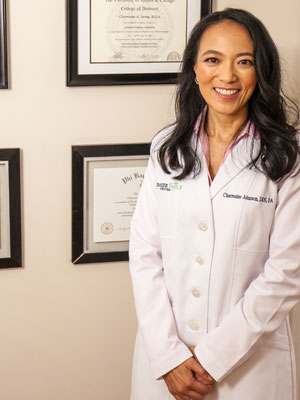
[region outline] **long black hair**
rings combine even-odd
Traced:
[[[297,139],[296,122],[288,123],[287,112],[294,111],[298,119],[299,111],[297,105],[282,93],[281,86],[281,72],[279,56],[276,46],[262,22],[249,12],[238,9],[228,8],[222,11],[212,13],[199,21],[192,31],[183,56],[182,68],[177,89],[176,100],[176,124],[170,135],[159,145],[158,158],[162,168],[167,173],[171,173],[170,169],[180,173],[174,178],[181,180],[192,173],[196,176],[201,171],[201,162],[192,143],[194,126],[199,115],[204,109],[206,103],[194,81],[195,77],[194,66],[196,62],[201,38],[206,29],[213,25],[229,20],[242,25],[249,33],[254,45],[256,76],[257,74],[257,84],[249,103],[249,117],[254,124],[257,132],[260,137],[260,153],[251,156],[249,167],[254,166],[260,169],[273,181],[277,181],[293,170],[299,153],[299,148]]]

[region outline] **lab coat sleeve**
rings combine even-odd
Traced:
[[[279,189],[276,207],[270,239],[269,256],[264,266],[264,270],[250,285],[241,299],[226,316],[218,327],[209,332],[196,347],[195,352],[199,361],[203,366],[216,380],[220,381],[250,357],[265,341],[270,335],[277,330],[300,298],[300,236],[299,223],[300,201],[300,175],[286,179]]]
[[[165,283],[159,233],[157,224],[155,186],[156,188],[155,169],[155,156],[152,152],[139,195],[134,215],[132,219],[129,251],[130,263],[130,271],[132,279],[134,296],[139,328],[141,330],[144,346],[152,368],[154,379],[159,378],[192,356],[192,354],[188,348],[178,337],[173,313]]]

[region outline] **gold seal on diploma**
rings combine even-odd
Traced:
[[[176,62],[181,61],[181,57],[179,53],[175,51],[174,51],[170,53],[169,52],[167,59],[168,61],[172,62]]]
[[[109,222],[106,222],[101,225],[101,232],[106,235],[108,235],[112,233],[114,229],[114,228],[113,224]]]

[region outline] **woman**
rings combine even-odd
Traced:
[[[288,314],[300,297],[300,235],[298,219],[300,208],[300,177],[298,173],[298,148],[296,128],[286,121],[286,102],[280,93],[281,81],[279,59],[275,45],[261,22],[248,12],[234,8],[211,14],[200,21],[193,31],[184,54],[182,75],[177,95],[177,123],[158,134],[152,144],[151,157],[132,222],[130,248],[130,263],[139,328],[136,343],[133,369],[132,400],[204,399],[239,400],[296,400],[295,366]]]

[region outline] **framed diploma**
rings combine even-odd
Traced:
[[[128,260],[128,248],[131,220],[135,207],[139,190],[143,180],[145,170],[148,163],[150,144],[121,144],[117,145],[72,146],[72,260],[73,264],[86,263],[120,261]]]
[[[177,77],[180,71],[182,58],[189,34],[200,18],[212,11],[212,0],[67,0],[67,86],[103,85],[146,84],[165,84],[176,83]]]
[[[0,89],[6,89],[8,88],[7,55],[7,38],[6,15],[6,0],[0,0]]]
[[[21,213],[20,190],[20,153],[19,149],[0,149],[0,268],[21,267],[22,263],[21,240]]]

